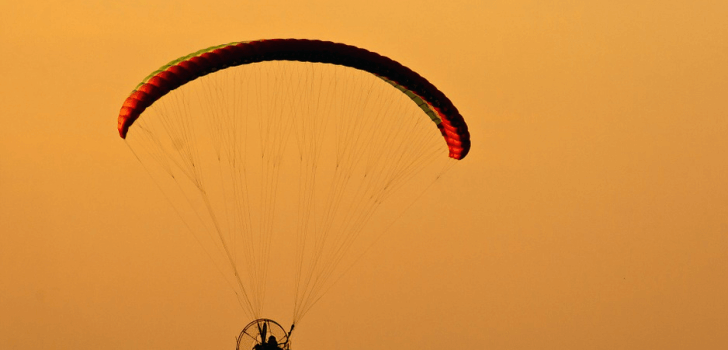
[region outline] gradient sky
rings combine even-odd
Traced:
[[[116,116],[125,97],[145,75],[174,58],[216,44],[250,39],[288,37],[324,39],[356,45],[388,56],[421,73],[449,96],[469,123],[473,142],[471,154],[407,212],[378,244],[320,301],[297,328],[293,350],[320,349],[721,349],[728,346],[728,51],[728,4],[724,1],[380,1],[317,1],[301,2],[271,1],[108,1],[1,1],[0,6],[0,122],[0,349],[234,349],[234,338],[246,322],[231,293],[174,213],[116,131]]]

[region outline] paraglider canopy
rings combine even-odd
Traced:
[[[210,47],[179,58],[171,62],[152,73],[139,84],[123,104],[118,119],[118,129],[121,137],[125,139],[129,128],[143,111],[164,95],[190,81],[225,68],[258,62],[279,60],[324,63],[346,66],[368,72],[380,78],[401,91],[414,102],[437,124],[450,150],[450,157],[461,160],[469,153],[470,141],[467,125],[451,101],[431,83],[415,72],[393,60],[367,50],[344,44],[315,40],[289,39],[269,39],[263,40],[238,42]]]

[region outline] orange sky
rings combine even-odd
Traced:
[[[471,127],[472,153],[449,173],[447,179],[416,203],[378,244],[319,302],[296,329],[294,349],[427,349],[450,348],[517,349],[720,349],[728,342],[728,194],[725,178],[728,171],[728,27],[726,2],[617,1],[589,4],[573,1],[318,1],[293,3],[281,1],[173,2],[5,1],[0,4],[0,103],[0,349],[232,349],[238,332],[247,323],[230,292],[182,224],[116,132],[116,116],[125,97],[144,76],[173,58],[211,45],[240,40],[283,37],[316,38],[358,45],[398,60],[429,79],[452,99]]]

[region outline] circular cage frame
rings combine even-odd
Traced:
[[[251,350],[257,345],[261,345],[266,342],[266,338],[271,335],[276,337],[277,343],[279,348],[285,350],[290,350],[290,334],[294,326],[291,327],[291,331],[287,332],[285,330],[280,324],[273,320],[264,318],[254,320],[245,326],[237,338],[236,350]]]

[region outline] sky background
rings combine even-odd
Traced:
[[[422,74],[450,97],[470,125],[472,153],[448,173],[447,179],[421,198],[297,326],[293,349],[431,349],[454,348],[499,349],[722,349],[728,345],[728,89],[728,4],[724,1],[318,1],[300,2],[274,1],[1,1],[0,6],[0,222],[0,349],[234,349],[234,338],[247,322],[229,289],[189,235],[181,234],[185,227],[116,132],[116,119],[120,106],[133,87],[150,72],[174,58],[215,44],[263,38],[314,38],[351,44],[384,54]]]

